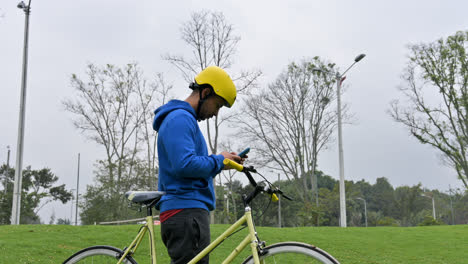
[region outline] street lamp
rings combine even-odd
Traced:
[[[452,190],[450,184],[449,186],[449,191],[450,205],[451,211],[452,225],[454,225],[454,212],[452,200]]]
[[[75,212],[75,226],[77,226],[78,211],[79,193],[79,184],[80,166],[80,153],[78,153],[78,157],[77,174],[77,179],[76,196],[76,203]],[[71,218],[70,221],[72,220]]]
[[[25,12],[25,25],[24,40],[23,57],[22,80],[20,107],[18,130],[17,150],[16,161],[15,176],[12,207],[11,220],[11,225],[19,225],[20,221],[20,216],[22,184],[22,166],[23,152],[24,130],[25,111],[26,91],[27,72],[28,52],[29,19],[30,11],[30,6],[31,0],[29,0],[28,6],[22,1],[16,6]]]
[[[340,227],[347,227],[346,210],[345,192],[344,171],[343,148],[342,137],[342,128],[341,105],[341,85],[344,80],[344,74],[351,69],[354,65],[365,57],[365,54],[359,54],[355,59],[353,64],[346,69],[341,75],[338,71],[336,74],[337,90],[337,104],[338,126],[338,137],[339,159],[340,180],[339,184],[340,194]]]
[[[364,201],[365,217],[365,226],[368,227],[367,216],[367,211],[366,200],[362,198],[359,197],[355,198],[363,201]]]
[[[345,78],[344,75],[347,72],[358,62],[363,59],[367,55],[361,54],[354,59],[354,63],[352,64],[341,74],[338,72],[336,72],[337,94],[337,105],[338,127],[338,137],[339,159],[340,180],[339,184],[340,196],[340,220],[339,218],[340,227],[347,227],[346,212],[345,192],[344,173],[343,146],[342,139],[342,128],[341,105],[341,85]],[[320,72],[331,73],[319,68],[314,68],[313,71],[318,71]]]
[[[432,200],[432,208],[434,221],[436,219],[435,206],[434,197],[433,193],[432,196],[429,196],[425,194],[421,194],[421,196],[429,198],[433,199]]]

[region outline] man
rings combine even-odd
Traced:
[[[223,151],[218,155],[208,155],[207,145],[198,125],[197,121],[205,120],[217,115],[219,110],[222,106],[231,107],[236,99],[236,88],[232,80],[224,70],[215,66],[210,66],[198,74],[190,87],[193,91],[184,101],[173,100],[158,108],[155,112],[153,127],[158,133],[159,179],[158,190],[167,192],[155,207],[160,210],[161,232],[162,239],[168,250],[172,264],[185,264],[210,243],[209,211],[215,210],[215,199],[212,179],[225,168],[223,161],[226,158],[240,163],[244,162],[236,153]],[[208,256],[202,259],[199,263],[209,263]]]

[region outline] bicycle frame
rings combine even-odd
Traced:
[[[140,244],[146,232],[150,232],[149,233],[151,259],[151,263],[157,264],[156,263],[156,252],[154,240],[154,236],[153,219],[151,215],[146,217],[146,222],[144,226],[143,225],[136,237],[124,252],[124,253],[121,257],[117,263],[118,264],[122,263],[122,262],[128,254],[132,255],[136,251]]]
[[[249,233],[244,239],[230,254],[222,263],[226,264],[230,263],[240,252],[244,250],[247,245],[250,244],[253,258],[255,264],[259,264],[260,263],[257,249],[260,242],[257,237],[249,204],[258,194],[264,191],[264,187],[257,185],[249,171],[256,172],[256,170],[252,167],[245,167],[226,158],[223,162],[226,166],[228,164],[237,170],[244,172],[252,186],[254,186],[255,190],[247,196],[243,197],[245,208],[245,214],[224,232],[191,260],[188,264],[195,264],[207,255],[232,234],[243,224],[247,223]],[[146,223],[139,232],[137,236],[127,249],[124,250],[124,253],[119,260],[118,264],[120,264],[128,254],[133,255],[140,244],[145,233],[149,230],[150,238],[150,249],[152,264],[156,264],[156,256],[152,215],[152,208],[153,204],[147,206],[147,218]],[[276,200],[278,199],[274,193],[272,193],[272,199]],[[287,198],[283,193],[282,195]]]
[[[245,214],[237,222],[232,225],[223,233],[210,244],[187,264],[195,264],[208,254],[217,246],[222,242],[230,235],[239,227],[243,224],[247,222],[249,233],[244,239],[231,253],[222,263],[225,264],[229,263],[249,244],[250,244],[255,263],[259,264],[259,258],[258,254],[257,249],[258,242],[255,229],[252,218],[250,206],[245,208]]]
[[[191,260],[188,264],[192,264],[196,263],[211,252],[212,250],[226,239],[243,224],[247,223],[249,232],[244,239],[230,254],[222,263],[227,264],[231,262],[239,253],[243,251],[248,244],[250,245],[255,264],[260,264],[257,249],[259,243],[253,221],[250,207],[246,205],[245,214],[232,225],[202,251]],[[151,258],[152,264],[156,264],[156,254],[154,238],[153,220],[151,216],[147,216],[146,223],[139,232],[136,237],[124,252],[117,264],[120,264],[128,254],[133,255],[142,241],[145,234],[149,231],[150,237],[149,235],[150,242]]]

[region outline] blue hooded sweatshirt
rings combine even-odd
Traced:
[[[157,143],[159,163],[159,175],[158,190],[166,193],[155,207],[162,212],[173,209],[196,208],[200,208],[208,210],[215,210],[215,199],[212,179],[222,170],[224,157],[221,155],[208,155],[208,150],[205,140],[196,120],[196,113],[188,102],[177,100],[172,100],[155,110],[155,116],[153,124],[154,130],[158,131],[158,138]]]

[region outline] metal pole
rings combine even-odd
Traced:
[[[454,225],[454,212],[453,208],[452,197],[451,198],[452,194],[451,187],[449,184],[449,193],[450,203],[451,211],[452,225]]]
[[[6,173],[4,175],[4,186],[5,200],[6,198],[7,193],[8,177],[9,168],[10,152],[10,148],[11,147],[7,146],[7,158],[6,169]]]
[[[7,161],[6,166],[7,164],[7,169],[9,169],[10,154],[10,146],[7,146]]]
[[[361,54],[355,58],[354,63],[349,66],[341,75],[339,72],[336,72],[337,92],[337,104],[338,126],[338,137],[339,159],[340,180],[339,184],[340,190],[340,213],[339,224],[342,228],[347,226],[346,207],[344,172],[344,163],[343,152],[342,131],[342,127],[341,104],[341,83],[342,78],[345,74],[347,72],[358,62],[363,59],[367,55]],[[316,69],[318,70],[324,72],[320,69]]]
[[[71,221],[72,223],[73,215],[73,198],[75,197],[72,196],[71,204],[71,208],[70,211],[71,209],[70,216],[70,226],[72,224]]]
[[[434,221],[436,219],[435,206],[434,199],[434,195],[432,195],[432,201],[433,211],[433,215]]]
[[[229,220],[229,193],[228,191],[228,195],[224,195],[226,196],[227,212],[228,218]]]
[[[75,217],[75,226],[76,226],[78,222],[77,223],[78,210],[79,192],[79,181],[80,163],[80,153],[78,153],[78,161],[77,178],[76,196]]]
[[[346,214],[345,190],[344,175],[344,168],[343,153],[342,132],[342,128],[341,105],[341,100],[340,95],[341,91],[341,76],[338,72],[336,75],[337,87],[337,103],[338,125],[338,137],[339,159],[339,164],[340,180],[339,184],[340,198],[340,227],[347,227]]]
[[[278,227],[281,228],[281,201],[281,197],[279,194],[278,196]],[[280,175],[278,172],[278,188],[280,188]]]
[[[11,217],[11,225],[19,225],[20,221],[21,203],[22,179],[22,173],[23,153],[25,113],[26,94],[27,74],[28,52],[28,37],[29,23],[30,5],[29,1],[29,5],[22,8],[25,13],[25,21],[24,42],[23,57],[22,80],[20,107],[18,130],[17,151],[16,159],[15,178],[13,194],[12,210]]]
[[[368,227],[367,214],[367,210],[366,201],[364,198],[365,213],[365,226]]]
[[[365,218],[365,226],[368,227],[367,218],[367,209],[366,200],[364,198],[358,197],[356,199],[364,201]]]

